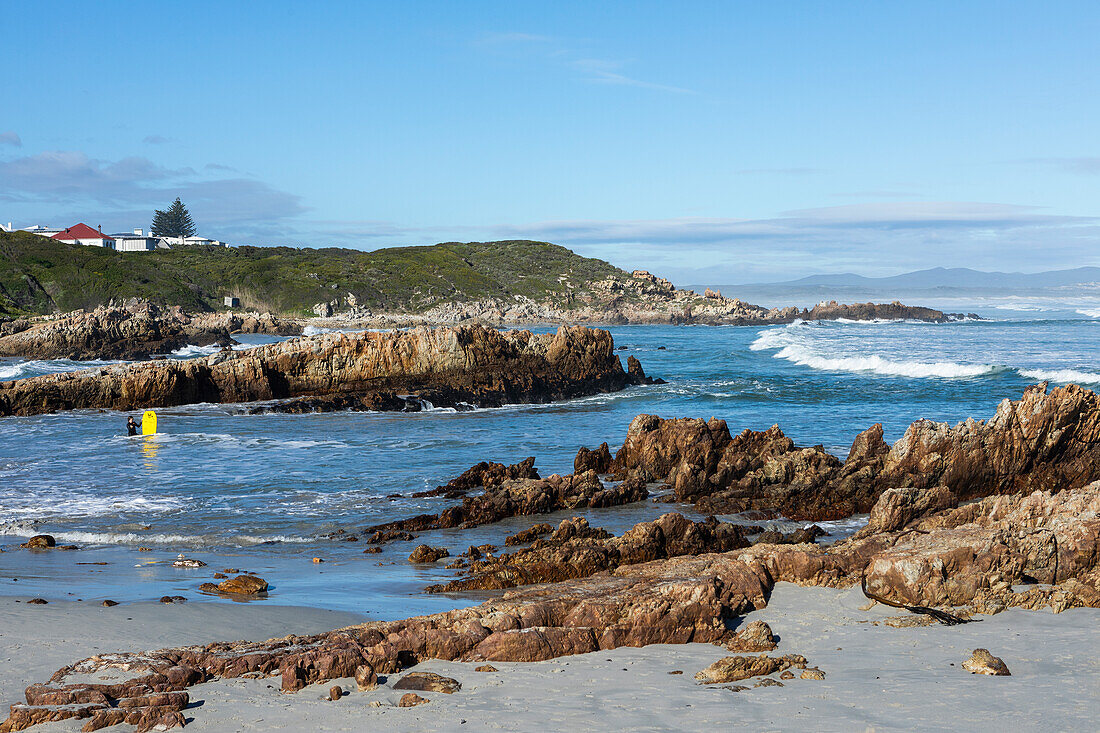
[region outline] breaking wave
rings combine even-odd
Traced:
[[[64,359],[56,360],[29,360],[12,363],[0,363],[0,381],[13,380],[55,373],[69,372],[121,363],[116,361],[93,360],[89,361],[77,361]]]
[[[948,361],[927,362],[892,359],[873,354],[857,356],[838,356],[819,353],[812,348],[803,337],[810,325],[797,322],[786,327],[762,331],[749,347],[752,351],[777,350],[773,357],[799,365],[825,371],[867,372],[888,376],[897,376],[913,378],[945,378],[950,379],[978,377],[1003,371],[1003,367],[987,364],[966,364]]]
[[[1039,381],[1048,381],[1060,383],[1089,384],[1100,384],[1100,373],[1088,372],[1072,369],[1043,370],[1039,369],[1019,369],[1018,371],[1021,376]]]

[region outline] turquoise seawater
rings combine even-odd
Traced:
[[[273,584],[267,602],[353,610],[376,617],[397,617],[467,604],[476,597],[430,597],[419,592],[425,584],[451,577],[442,567],[411,566],[404,558],[419,541],[446,546],[456,555],[471,544],[502,543],[505,535],[542,518],[522,518],[471,531],[427,533],[414,542],[388,545],[382,555],[363,554],[363,542],[332,542],[323,535],[442,508],[446,499],[409,499],[409,494],[440,485],[481,459],[511,463],[533,454],[543,475],[569,472],[578,446],[620,445],[631,418],[640,413],[725,419],[733,432],[779,425],[797,444],[820,444],[843,457],[855,435],[875,422],[883,423],[888,441],[897,440],[912,421],[922,418],[951,422],[991,416],[1000,400],[1018,398],[1026,386],[1042,380],[1100,388],[1100,323],[1090,314],[1072,310],[989,314],[997,319],[944,324],[827,322],[771,327],[611,327],[615,343],[668,383],[548,405],[516,406],[459,413],[443,409],[407,414],[244,415],[227,406],[202,405],[159,411],[161,434],[149,440],[125,436],[125,414],[87,411],[0,421],[0,594],[127,601],[179,594],[199,601],[195,588],[216,570],[231,567],[257,571]],[[617,531],[678,507],[644,502],[638,505],[588,512],[591,521]],[[0,360],[0,379],[84,366],[73,362],[19,361]],[[83,548],[76,552],[33,553],[15,548],[25,536],[41,531]],[[181,552],[209,563],[207,568],[180,569],[167,564]],[[201,352],[192,348],[174,356],[187,359]]]

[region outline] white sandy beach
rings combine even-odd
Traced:
[[[956,730],[989,731],[1046,730],[1096,730],[1100,707],[1100,609],[1076,609],[1060,613],[1011,610],[965,626],[894,628],[881,623],[897,609],[858,610],[866,602],[859,591],[778,585],[768,608],[747,617],[765,619],[781,639],[776,654],[799,653],[827,673],[824,681],[794,679],[777,686],[735,692],[721,685],[701,686],[692,675],[729,652],[704,644],[627,648],[530,664],[494,663],[499,672],[480,673],[467,663],[427,662],[415,668],[454,677],[464,685],[456,694],[420,693],[432,701],[416,708],[394,707],[402,692],[390,689],[398,674],[376,690],[359,693],[350,679],[311,686],[296,694],[279,694],[279,680],[224,680],[192,687],[189,731],[353,731],[378,729],[404,731],[497,730],[817,730],[821,731]],[[259,639],[277,634],[319,631],[353,620],[344,614],[250,604],[241,606],[141,604],[105,609],[77,604],[23,605],[4,598],[0,644],[0,687],[5,701],[15,701],[26,684],[44,679],[56,668],[94,652],[236,638]],[[985,647],[1008,663],[1012,677],[972,676],[960,667],[975,647]],[[336,703],[325,699],[333,683],[352,692]],[[78,722],[41,726],[43,732],[79,730]]]

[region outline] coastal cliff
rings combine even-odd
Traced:
[[[623,370],[608,332],[580,327],[563,327],[553,334],[533,334],[528,331],[502,332],[478,326],[468,326],[387,333],[325,334],[239,351],[225,349],[209,357],[184,361],[158,360],[43,376],[0,383],[0,415],[27,415],[86,408],[129,410],[206,402],[228,403],[291,399],[302,400],[281,408],[302,411],[348,408],[384,410],[405,409],[405,395],[416,395],[438,406],[495,406],[505,403],[542,402],[616,390],[648,380],[634,359],[629,372]]]

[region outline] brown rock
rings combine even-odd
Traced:
[[[118,602],[109,599],[102,601],[101,606],[106,607],[111,607],[119,605]]]
[[[364,663],[356,668],[354,675],[358,691],[365,691],[376,688],[378,682],[378,678],[372,665],[368,663]]]
[[[0,382],[0,416],[41,414],[61,410],[89,408],[129,410],[208,402],[220,403],[266,401],[283,398],[297,398],[269,404],[263,410],[306,411],[358,408],[405,409],[409,403],[397,394],[414,392],[439,407],[464,403],[491,406],[507,403],[542,402],[622,389],[633,381],[614,354],[611,336],[607,332],[581,327],[560,327],[556,333],[535,335],[528,331],[500,331],[480,326],[464,326],[455,328],[417,329],[384,333],[326,334],[270,344],[244,351],[224,351],[206,358],[186,360],[162,360]]]
[[[535,458],[529,457],[519,463],[512,465],[507,465],[482,461],[468,469],[459,476],[447,483],[432,490],[414,493],[413,497],[443,496],[454,498],[464,496],[473,489],[497,486],[505,480],[514,479],[538,479],[539,475],[534,466]]]
[[[426,544],[422,544],[415,548],[408,558],[410,563],[431,563],[450,555],[449,551],[445,548],[433,548]]]
[[[342,697],[344,693],[341,687],[337,685],[330,688],[329,697],[329,701],[338,701]]]
[[[204,590],[237,595],[256,595],[267,592],[269,585],[264,579],[253,575],[239,575],[217,584],[205,583],[199,588]]]
[[[779,680],[787,680],[794,679],[796,675],[789,670],[783,670],[779,675]]]
[[[20,545],[20,547],[32,549],[42,549],[53,548],[57,545],[54,536],[44,534],[31,537],[28,541]]]
[[[403,708],[412,707],[429,702],[430,701],[414,693],[410,692],[410,693],[403,694],[399,701],[398,706]]]
[[[981,674],[995,676],[1010,676],[1011,674],[1006,664],[998,657],[993,656],[987,649],[980,648],[974,650],[970,658],[963,662],[963,669],[975,674]]]
[[[492,665],[488,664],[476,666],[474,671],[481,672],[496,672],[499,670]]]
[[[800,675],[800,679],[813,680],[821,680],[825,679],[825,673],[819,669],[815,668],[809,668],[802,671]]]
[[[531,547],[495,558],[471,562],[466,571],[468,577],[426,588],[428,592],[456,592],[480,589],[500,589],[535,583],[553,582],[584,577],[621,566],[682,555],[692,555],[707,552],[723,552],[748,546],[739,527],[710,518],[701,522],[692,522],[678,514],[667,514],[652,522],[639,524],[619,538],[612,537],[604,530],[591,528],[585,518],[565,519],[548,538],[537,540]]]
[[[711,684],[733,682],[753,677],[766,675],[792,667],[805,668],[806,659],[800,655],[787,655],[780,657],[770,657],[766,655],[754,656],[731,656],[720,659],[695,675],[695,679],[704,684]]]
[[[526,544],[532,542],[542,536],[550,533],[553,529],[550,524],[540,523],[505,538],[505,545],[510,546]]]
[[[393,685],[393,689],[438,692],[451,694],[461,689],[461,685],[457,680],[430,672],[410,672],[404,676]]]
[[[41,598],[32,598],[26,602],[27,604],[40,605],[45,605],[49,603],[46,600]]]
[[[612,458],[608,445],[605,441],[595,450],[591,450],[585,447],[580,448],[574,461],[574,473],[581,473],[592,470],[600,474],[606,474],[611,470]]]
[[[728,650],[739,652],[764,652],[774,650],[777,645],[770,626],[765,622],[758,620],[754,620],[736,632],[735,636],[725,645]]]

